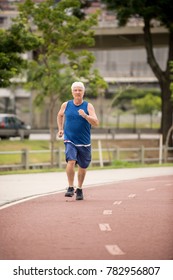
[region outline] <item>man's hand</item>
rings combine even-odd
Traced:
[[[80,109],[81,110],[78,110],[79,115],[83,117],[84,118],[88,117],[87,116],[87,115],[84,110]]]
[[[58,133],[57,133],[59,138],[61,138],[63,136],[64,132],[63,130],[59,130]]]

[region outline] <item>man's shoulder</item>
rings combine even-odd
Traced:
[[[62,103],[62,106],[66,107],[67,105],[68,104],[72,102],[72,100],[67,100],[69,101],[64,101],[66,102]]]
[[[92,103],[88,102],[90,101],[84,100],[83,103],[84,104],[89,107],[93,107]]]
[[[88,108],[93,108],[94,107],[92,103],[88,102]]]
[[[63,103],[64,105],[64,109],[71,108],[72,105],[73,107],[73,100],[69,100]]]

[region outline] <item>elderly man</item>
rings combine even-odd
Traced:
[[[71,87],[73,99],[63,103],[57,115],[58,135],[61,138],[64,134],[64,139],[66,159],[67,164],[66,168],[66,172],[69,186],[65,195],[67,197],[72,197],[74,194],[74,186],[75,166],[77,162],[78,168],[78,185],[76,191],[76,200],[83,200],[83,196],[82,187],[86,174],[86,170],[89,165],[91,161],[91,139],[90,134],[91,126],[98,126],[99,122],[92,104],[87,102],[83,100],[85,89],[83,82],[74,82]]]

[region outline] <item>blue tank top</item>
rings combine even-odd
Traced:
[[[67,105],[64,113],[65,113],[64,133],[64,142],[68,142],[67,141],[71,142],[76,145],[90,145],[91,142],[90,135],[91,126],[86,119],[79,115],[78,110],[83,109],[88,115],[88,109],[87,111],[88,104],[89,103],[85,101],[84,100],[82,104],[78,106],[74,104],[73,100],[67,101]]]

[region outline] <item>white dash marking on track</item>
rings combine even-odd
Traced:
[[[156,190],[155,188],[150,188],[146,190],[148,192]]]
[[[107,245],[105,246],[108,252],[112,255],[124,255],[125,254],[120,248],[118,245]]]
[[[111,215],[112,214],[112,210],[104,210],[103,213],[103,215]]]
[[[121,201],[116,201],[112,204],[117,205],[119,205],[123,202]]]
[[[171,183],[166,183],[165,186],[172,186],[173,184]]]
[[[133,198],[137,195],[133,193],[131,194],[129,194],[128,196],[129,198]]]
[[[101,231],[111,231],[111,228],[109,224],[103,223],[105,224],[99,224],[99,227]]]

